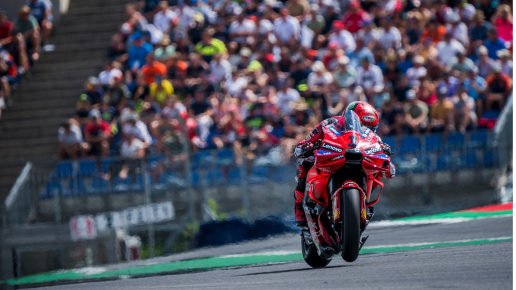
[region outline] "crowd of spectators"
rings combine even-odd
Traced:
[[[102,72],[96,77],[90,77],[79,100],[76,117],[64,124],[60,132],[62,158],[88,155],[140,157],[147,153],[161,153],[181,149],[181,136],[187,136],[194,151],[206,149],[227,148],[258,153],[280,144],[287,148],[301,140],[323,119],[340,114],[352,101],[367,101],[377,109],[381,117],[378,133],[382,136],[446,132],[464,132],[472,129],[493,127],[512,89],[512,2],[505,0],[337,0],[244,0],[173,0],[169,1],[139,0],[125,7],[126,21],[112,37]],[[66,140],[77,139],[75,143]]]
[[[43,43],[48,39],[52,30],[52,23],[53,19],[52,10],[52,2],[49,0],[26,0],[25,5],[21,7],[17,13],[17,17],[10,21],[6,13],[0,10],[0,118],[2,110],[12,106],[11,93],[19,84],[22,78],[29,70],[32,65],[39,59],[39,53]]]

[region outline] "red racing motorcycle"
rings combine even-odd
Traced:
[[[316,162],[308,173],[307,178],[303,206],[309,226],[302,229],[302,254],[306,263],[313,267],[325,267],[336,255],[341,255],[345,261],[352,262],[356,260],[360,250],[367,238],[361,236],[372,217],[374,213],[373,205],[378,202],[383,186],[378,177],[385,172],[390,172],[390,157],[384,154],[374,132],[362,125],[358,116],[355,112],[349,111],[344,115],[345,123],[344,128],[337,124],[325,127],[324,138],[315,151]],[[373,190],[380,187],[375,199],[372,195]]]

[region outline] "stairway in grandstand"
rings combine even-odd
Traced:
[[[0,200],[2,204],[9,191],[26,162],[31,160],[48,159],[57,153],[57,131],[60,123],[74,115],[75,105],[84,87],[84,83],[89,76],[98,74],[102,68],[102,60],[106,57],[110,39],[124,20],[124,5],[129,2],[125,0],[71,0],[68,13],[62,16],[55,25],[53,35],[47,43],[55,45],[55,51],[42,53],[39,61],[31,70],[31,79],[24,79],[20,87],[13,95],[14,106],[8,110],[4,111],[0,120]]]

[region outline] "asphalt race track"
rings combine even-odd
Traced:
[[[501,216],[462,221],[458,220],[431,224],[397,224],[372,226],[365,232],[370,236],[364,247],[379,247],[425,243],[463,242],[467,245],[438,247],[422,249],[405,249],[401,246],[398,250],[385,253],[361,254],[354,263],[347,263],[337,256],[326,268],[312,269],[302,261],[224,268],[188,273],[139,278],[123,278],[117,280],[47,287],[38,289],[221,289],[429,289],[433,288],[470,289],[511,289],[513,282],[513,270],[512,215]],[[254,254],[259,253],[277,253],[283,251],[293,251],[300,252],[300,239],[296,234],[268,239],[196,251],[172,256],[136,262],[142,265],[213,256]],[[502,238],[511,238],[511,240],[476,244],[467,244],[472,240],[482,240]],[[135,265],[125,264],[117,267],[127,267]]]

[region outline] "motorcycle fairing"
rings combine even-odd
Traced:
[[[365,222],[367,220],[366,211],[366,205],[365,200],[366,202],[365,194],[363,190],[356,182],[352,181],[345,181],[333,194],[332,199],[333,201],[334,219],[335,222],[340,222],[341,220],[341,214],[340,201],[341,191],[346,188],[354,188],[358,189],[361,195],[361,199],[362,201],[360,205],[361,219],[362,222]]]

